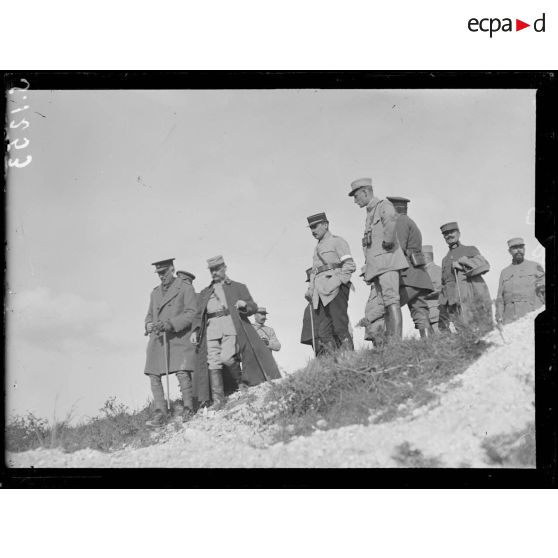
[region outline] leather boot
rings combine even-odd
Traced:
[[[211,389],[212,394],[213,404],[209,409],[213,411],[218,411],[223,407],[225,398],[224,394],[224,390],[222,372],[219,368],[215,370],[209,370],[210,383]]]
[[[387,331],[390,338],[396,338],[400,339],[402,336],[402,317],[401,308],[399,304],[392,304],[386,307],[386,312],[388,319],[388,327]]]
[[[427,328],[419,328],[419,333],[421,338],[425,338],[430,337],[433,335],[434,331],[431,326]]]

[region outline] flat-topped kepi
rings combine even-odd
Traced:
[[[364,187],[372,187],[372,179],[370,178],[361,178],[353,181],[350,185],[351,190],[348,194],[348,196],[354,196],[356,192],[360,189]]]
[[[458,223],[456,222],[449,222],[445,224],[443,224],[440,228],[442,233],[443,233],[454,230],[459,230]]]
[[[393,204],[406,205],[410,202],[410,199],[404,197],[392,196],[387,196],[386,198]]]
[[[267,315],[268,313],[265,307],[257,307],[256,313]]]
[[[150,264],[155,266],[155,272],[158,273],[164,271],[166,271],[173,263],[175,259],[176,258],[169,258],[171,259],[161,260]]]
[[[208,268],[216,268],[226,264],[225,263],[222,255],[218,255],[207,260]]]
[[[328,220],[325,213],[321,212],[307,217],[308,225],[308,227],[312,227],[312,226],[322,222],[328,222]]]
[[[525,244],[524,239],[520,237],[516,237],[507,241],[508,247],[510,248],[516,246],[524,246]]]
[[[422,245],[422,252],[425,253],[429,253],[433,254],[433,246],[431,245]]]

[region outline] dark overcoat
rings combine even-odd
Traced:
[[[182,370],[194,370],[194,348],[190,341],[191,329],[196,313],[196,294],[192,285],[176,277],[164,295],[160,284],[152,291],[145,321],[145,328],[149,322],[168,321],[173,325],[175,331],[167,332],[169,367],[169,374]],[[163,336],[152,332],[149,336],[146,354],[145,374],[161,375],[165,374],[165,360]]]
[[[245,284],[226,279],[223,283],[225,297],[235,328],[242,366],[242,381],[249,385],[256,385],[266,380],[259,363],[263,366],[265,373],[269,379],[276,379],[281,377],[278,367],[271,353],[247,318],[255,313],[257,305],[253,300]],[[206,337],[207,317],[207,304],[213,291],[213,282],[198,295],[198,306],[193,328],[198,330],[198,344],[196,350],[196,362],[193,383],[194,395],[201,402],[211,400],[208,365],[207,361],[207,341]],[[239,299],[247,302],[247,312],[238,312],[234,305]],[[228,372],[224,367],[224,373]]]
[[[399,214],[396,225],[396,234],[404,254],[407,260],[409,267],[400,271],[400,284],[403,286],[413,287],[416,289],[424,289],[430,292],[435,290],[429,275],[424,266],[413,266],[410,257],[412,253],[420,253],[422,249],[422,235],[419,228],[414,221],[405,214]]]
[[[472,270],[484,265],[488,268],[488,263],[475,246],[467,246],[459,244],[449,250],[442,262],[442,287],[439,302],[440,313],[445,305],[450,316],[456,307],[461,307],[461,318],[466,324],[473,319],[475,312],[479,313],[481,318],[485,318],[488,322],[492,322],[492,302],[488,288],[481,274],[473,274],[469,272],[459,270],[455,271],[452,266],[453,262],[458,260],[465,261]]]

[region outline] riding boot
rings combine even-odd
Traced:
[[[213,411],[218,411],[223,407],[225,398],[224,393],[223,381],[222,372],[220,369],[216,369],[212,370],[209,370],[210,382],[211,390],[212,394],[213,404],[209,409]]]
[[[386,313],[389,318],[388,321],[388,336],[391,338],[396,338],[400,339],[402,336],[402,317],[401,308],[399,304],[396,303],[386,306],[387,311]]]
[[[428,327],[426,328],[419,328],[419,333],[421,338],[425,338],[430,337],[434,334],[434,331],[432,327]]]

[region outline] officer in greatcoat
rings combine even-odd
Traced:
[[[408,268],[400,271],[400,306],[407,305],[415,326],[422,338],[432,333],[429,317],[428,303],[426,299],[427,295],[435,290],[425,267],[426,261],[422,252],[422,234],[417,224],[407,214],[409,198],[389,196],[386,198],[391,201],[398,215],[396,227],[396,233],[402,250],[408,262]]]
[[[167,361],[169,374],[176,374],[182,395],[183,407],[177,406],[174,411],[186,422],[193,412],[192,387],[192,372],[194,368],[194,349],[189,340],[190,331],[196,312],[196,295],[192,285],[174,277],[174,258],[153,263],[156,272],[159,276],[161,284],[153,289],[145,319],[145,334],[149,336],[144,374],[149,375],[154,401],[155,413],[148,425],[161,426],[167,418],[167,407],[161,377],[166,374]],[[167,339],[167,355],[164,350],[164,334]]]
[[[281,348],[281,344],[279,341],[273,328],[265,324],[266,322],[268,313],[265,307],[258,307],[254,315],[254,322],[252,325],[264,343],[270,351],[279,351]]]
[[[357,269],[348,244],[343,238],[332,234],[329,230],[329,222],[324,212],[307,217],[308,225],[313,235],[318,241],[314,251],[312,271],[306,297],[311,303],[317,315],[316,331],[317,343],[316,350],[318,354],[344,346],[350,349],[354,349],[347,310],[351,283],[351,275]]]
[[[212,282],[198,296],[198,305],[191,338],[192,343],[197,346],[194,380],[194,392],[200,404],[213,400],[212,411],[221,409],[225,400],[225,391],[231,391],[241,384],[247,386],[256,385],[264,381],[279,378],[280,373],[270,352],[254,329],[248,318],[256,311],[257,305],[252,298],[246,285],[230,280],[227,274],[227,268],[221,255],[206,260],[212,277]]]
[[[354,197],[354,202],[360,207],[366,209],[365,231],[362,242],[365,259],[365,281],[372,281],[384,304],[387,335],[393,338],[402,338],[402,316],[400,304],[399,285],[399,271],[406,269],[409,265],[397,238],[396,229],[398,215],[389,199],[382,200],[374,196],[371,178],[361,178],[352,182],[350,186],[351,190],[348,195]]]
[[[439,298],[441,290],[441,282],[442,268],[438,265],[434,263],[433,249],[432,245],[423,245],[422,249],[426,262],[425,268],[432,282],[434,290],[426,295],[426,299],[429,311],[429,321],[434,331],[438,331],[439,317]]]
[[[525,259],[525,244],[523,238],[518,237],[508,240],[508,250],[512,257],[512,263],[501,271],[496,302],[496,322],[507,324],[542,306],[545,301],[545,273],[543,267],[538,263]]]
[[[312,303],[308,302],[303,315],[302,329],[300,343],[312,346],[313,348],[317,348],[316,343],[316,335],[315,330],[317,322],[317,316],[316,312],[313,308]],[[306,270],[306,282],[309,283],[312,271],[312,267]]]
[[[442,260],[442,287],[439,300],[440,314],[440,326],[443,330],[448,328],[448,320],[458,327],[462,324],[468,324],[476,322],[485,327],[491,327],[493,323],[492,316],[492,303],[489,291],[482,275],[490,270],[489,262],[480,253],[476,247],[463,245],[460,241],[460,232],[457,222],[449,222],[440,227],[444,238],[449,248],[447,255]]]

